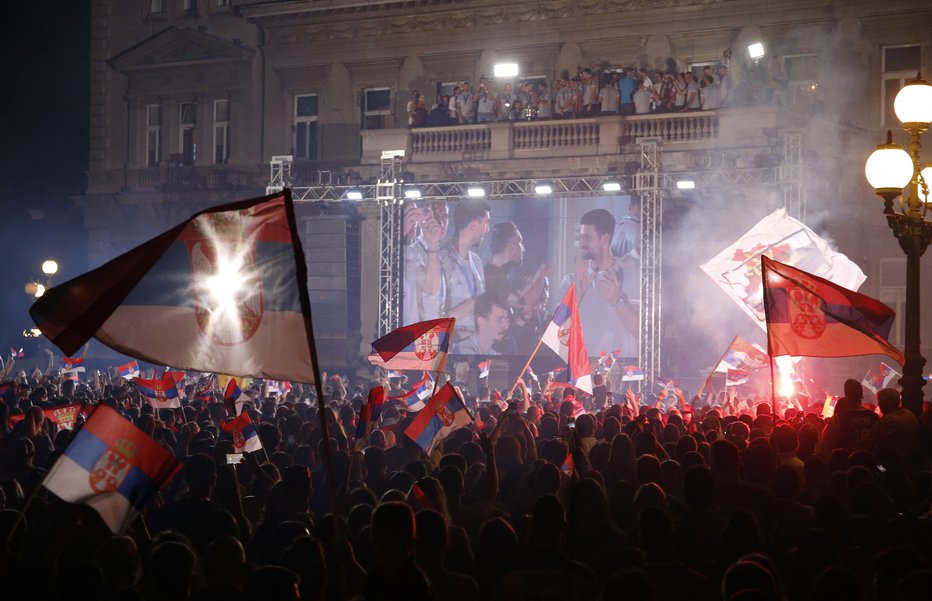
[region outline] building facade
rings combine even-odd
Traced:
[[[708,258],[779,206],[827,237],[869,275],[861,291],[900,309],[905,298],[905,261],[881,214],[881,203],[863,179],[863,162],[888,128],[898,131],[891,100],[902,85],[932,63],[932,8],[920,1],[820,0],[403,0],[387,1],[93,0],[92,23],[91,153],[88,191],[76,201],[84,209],[91,265],[103,262],[204,207],[265,193],[272,157],[289,157],[287,183],[315,198],[340,201],[299,203],[309,258],[312,299],[325,362],[335,364],[361,356],[379,329],[385,211],[374,201],[386,151],[404,150],[397,178],[433,188],[434,197],[460,194],[458,185],[485,184],[495,199],[529,196],[532,182],[557,182],[548,236],[571,240],[577,231],[573,199],[599,197],[604,182],[619,180],[623,194],[655,199],[656,219],[656,290],[655,338],[641,344],[702,349],[686,360],[687,350],[660,353],[652,370],[693,376],[735,332],[715,323],[731,323],[735,309],[723,294],[713,308],[688,302],[692,290],[714,289],[704,276],[675,271],[685,256]],[[654,74],[691,72],[702,78],[705,66],[727,68],[732,96],[723,108],[624,115],[587,114],[553,121],[527,112],[510,119],[432,127],[408,127],[408,106],[416,89],[425,95],[427,107],[465,82],[497,91],[529,81],[536,91],[589,70],[597,79],[631,66]],[[493,75],[496,63],[516,63],[519,73],[503,80]],[[370,190],[363,202],[345,202],[343,193],[354,186]],[[567,270],[573,257],[555,256],[556,271]],[[762,43],[764,57],[751,58],[748,45]],[[892,341],[902,346],[902,325],[897,324]],[[694,180],[694,190],[680,190],[677,181]]]

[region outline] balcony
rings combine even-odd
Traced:
[[[632,144],[640,137],[660,136],[666,144],[702,143],[717,140],[719,133],[719,115],[715,110],[689,113],[672,113],[631,116],[611,116],[564,120],[509,122],[410,129],[366,130],[362,132],[362,164],[378,163],[382,151],[403,148],[407,151],[407,161],[415,163],[444,162],[470,160],[495,160],[613,155],[621,153],[625,145]]]

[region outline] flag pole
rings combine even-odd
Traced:
[[[540,347],[542,343],[542,336],[538,342],[527,361],[523,368],[519,373],[509,391],[507,397],[509,399],[511,398],[514,391],[517,386],[518,382],[523,376]]]
[[[709,375],[703,383],[696,396],[701,396],[707,384],[711,382],[712,377],[728,352],[734,345],[738,337],[737,333],[733,339],[722,354],[719,359],[713,367],[713,368]]]
[[[295,257],[296,277],[298,285],[299,298],[304,318],[305,332],[312,365],[317,401],[319,418],[323,440],[324,462],[332,511],[338,512],[337,501],[337,489],[333,463],[333,453],[330,443],[329,427],[326,417],[326,407],[323,394],[323,386],[313,330],[313,325],[309,295],[307,284],[307,267],[303,249],[299,241],[293,202],[290,188],[284,188],[283,192],[286,211]]]

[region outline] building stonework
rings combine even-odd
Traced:
[[[862,176],[863,161],[888,127],[888,94],[909,74],[890,71],[897,49],[918,46],[919,68],[932,66],[932,8],[922,1],[696,0],[553,0],[549,1],[433,0],[382,2],[251,2],[207,0],[92,0],[90,169],[88,190],[77,201],[84,210],[91,264],[99,264],[206,206],[265,193],[271,156],[292,155],[294,185],[372,184],[379,173],[379,158],[384,150],[406,150],[405,169],[420,182],[494,181],[611,175],[632,178],[639,159],[638,137],[660,137],[667,174],[698,173],[713,187],[696,194],[707,206],[708,219],[722,219],[751,205],[760,211],[790,202],[869,273],[862,292],[879,297],[896,292],[880,278],[884,260],[902,257]],[[495,62],[518,62],[521,74],[549,82],[587,67],[599,73],[630,66],[682,72],[708,64],[726,64],[735,86],[761,97],[738,106],[686,114],[610,115],[563,121],[520,121],[408,130],[406,106],[414,90],[425,92],[430,106],[444,86],[491,76]],[[378,210],[321,205],[317,214],[334,218],[347,233],[346,253],[359,263],[344,270],[342,293],[321,296],[359,313],[344,321],[361,331],[333,337],[348,356],[373,336],[378,257],[371,247],[379,235]],[[785,70],[786,84],[776,97],[762,93],[774,79],[774,64]],[[763,41],[768,54],[758,63],[747,58],[747,43]]]

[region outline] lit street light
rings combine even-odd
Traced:
[[[918,417],[922,410],[924,380],[922,376],[925,360],[920,353],[920,258],[932,241],[932,223],[926,220],[929,185],[927,177],[932,169],[920,168],[921,134],[928,130],[932,117],[932,87],[917,74],[917,78],[900,90],[894,102],[894,110],[903,127],[912,136],[908,151],[892,141],[892,132],[888,131],[886,142],[878,146],[868,159],[865,166],[866,177],[876,193],[884,199],[884,215],[906,256],[905,349],[904,373],[901,379],[903,405]],[[902,195],[898,209],[894,211],[893,200]]]

